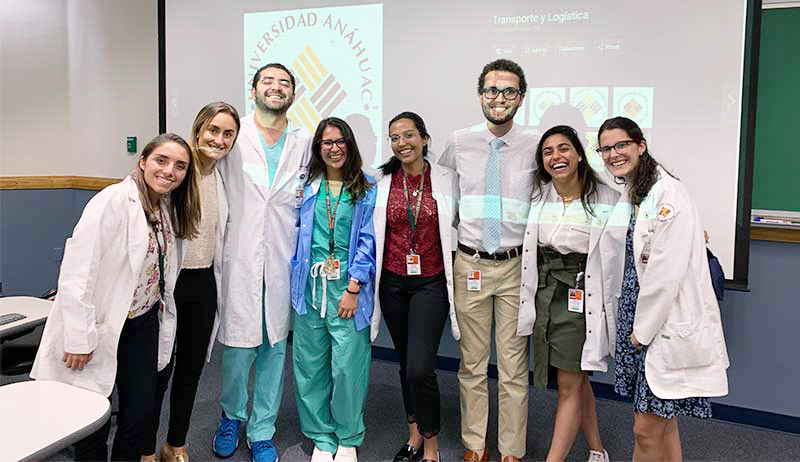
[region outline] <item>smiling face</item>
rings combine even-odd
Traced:
[[[292,104],[294,96],[291,83],[291,78],[287,72],[282,69],[274,67],[269,67],[261,70],[260,75],[255,87],[251,89],[251,95],[260,111],[281,114],[286,112]]]
[[[152,150],[149,156],[140,158],[139,167],[143,172],[143,176],[148,188],[148,194],[151,200],[155,203],[161,195],[168,194],[179,186],[187,175],[187,171],[190,167],[190,156],[186,149],[177,143],[171,141],[163,143]]]
[[[483,94],[479,95],[483,112],[487,120],[494,125],[501,125],[512,120],[518,108],[522,103],[524,95],[519,95],[514,99],[508,101],[501,92],[495,99],[491,99]],[[484,82],[484,88],[496,88],[501,91],[507,88],[520,89],[520,81],[518,76],[512,72],[507,71],[495,70],[487,73]]]
[[[205,129],[199,134],[197,142],[197,148],[204,156],[213,161],[217,161],[223,158],[230,152],[237,134],[237,126],[235,120],[230,114],[224,113],[219,113],[211,119]]]
[[[562,182],[566,183],[571,181],[577,177],[579,163],[583,161],[581,157],[570,140],[565,136],[561,134],[553,134],[544,140],[542,144],[542,158],[544,169],[552,178],[556,182]]]
[[[412,120],[403,118],[405,119],[399,119],[392,123],[389,128],[389,135],[392,149],[395,156],[400,160],[402,164],[409,166],[418,164],[423,162],[423,154],[424,148],[428,143],[428,139],[422,137]]]
[[[611,174],[616,177],[623,177],[627,178],[635,172],[642,154],[646,149],[646,145],[645,141],[638,143],[632,140],[628,133],[624,129],[615,128],[613,129],[605,130],[600,133],[598,142],[603,158],[608,169]]]
[[[336,178],[339,176],[336,173],[340,172],[347,159],[347,146],[342,132],[339,128],[332,125],[329,125],[324,128],[320,141],[320,153],[327,170],[329,178]]]

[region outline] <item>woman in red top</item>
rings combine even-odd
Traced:
[[[408,439],[395,456],[393,461],[439,460],[437,435],[440,428],[440,400],[435,368],[437,351],[446,320],[449,314],[454,338],[460,337],[453,307],[451,233],[456,207],[456,176],[453,171],[426,160],[430,138],[421,116],[411,112],[404,112],[391,119],[389,126],[389,139],[394,155],[381,169],[382,175],[378,183],[378,194],[374,217],[377,255],[376,314],[383,314],[400,359],[400,378],[409,431]],[[380,316],[373,316],[372,339],[376,336]]]

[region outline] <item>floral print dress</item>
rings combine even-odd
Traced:
[[[624,275],[618,310],[615,367],[615,391],[621,395],[633,400],[634,408],[636,412],[653,414],[666,419],[670,419],[678,415],[685,415],[700,418],[711,418],[710,399],[694,397],[672,400],[659,398],[654,395],[647,383],[645,373],[646,346],[639,350],[635,349],[629,340],[632,333],[637,301],[640,288],[636,271],[633,253],[633,233],[636,219],[634,214],[632,214],[627,233]]]

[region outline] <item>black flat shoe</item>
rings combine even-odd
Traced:
[[[418,462],[423,453],[422,448],[415,448],[411,445],[405,444],[401,448],[396,454],[392,462]]]

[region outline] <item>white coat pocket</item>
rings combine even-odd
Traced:
[[[665,367],[669,369],[682,369],[702,367],[710,365],[714,360],[713,336],[708,324],[698,320],[694,322],[667,323],[658,338]]]

